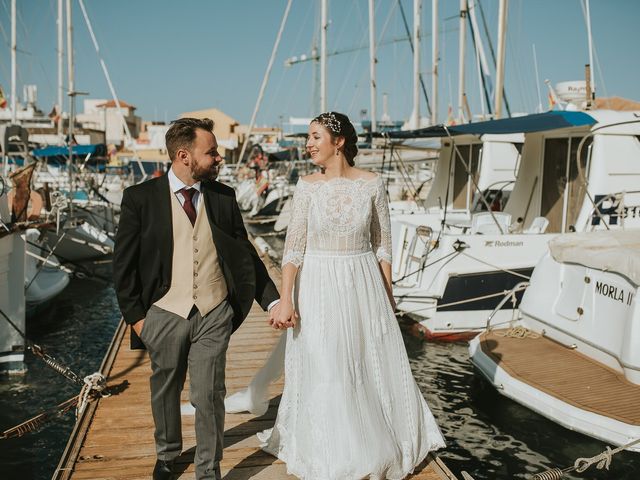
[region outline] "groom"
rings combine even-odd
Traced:
[[[172,163],[167,175],[130,187],[124,191],[113,259],[114,280],[119,304],[125,321],[132,326],[132,348],[146,347],[151,361],[151,404],[154,421],[157,460],[153,473],[154,480],[173,479],[172,465],[182,448],[180,396],[188,368],[190,380],[190,400],[195,409],[196,448],[194,461],[197,479],[220,479],[220,464],[223,448],[225,377],[225,357],[230,335],[246,317],[255,298],[265,310],[279,298],[277,290],[248,238],[233,189],[214,180],[221,160],[212,121],[208,119],[183,118],[174,122],[166,134],[166,147]]]

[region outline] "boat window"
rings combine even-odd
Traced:
[[[545,140],[541,208],[540,215],[545,217],[549,220],[548,233],[561,232],[564,198],[564,194],[568,193],[568,209],[567,226],[574,225],[584,198],[585,191],[580,178],[576,160],[577,150],[582,137],[574,137],[570,138],[551,138]],[[580,164],[585,175],[587,157],[592,138],[590,136],[584,143],[581,153]]]
[[[480,145],[458,145],[457,149],[458,154],[454,153],[455,157],[453,177],[453,208],[457,208],[462,209],[467,208],[468,204],[467,195],[469,183],[471,188],[471,192],[473,195],[473,184],[463,162],[460,157],[464,158],[464,162],[468,165],[477,183]]]

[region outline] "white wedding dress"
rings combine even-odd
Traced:
[[[412,375],[399,327],[384,287],[379,261],[391,262],[391,245],[389,212],[382,178],[378,176],[372,179],[352,180],[341,178],[310,183],[300,179],[294,196],[292,217],[288,228],[282,264],[291,263],[299,267],[293,300],[300,317],[297,327],[287,330],[285,362],[285,384],[274,428],[259,434],[263,449],[285,461],[289,473],[306,480],[401,479],[411,473],[430,451],[444,446],[444,439]]]

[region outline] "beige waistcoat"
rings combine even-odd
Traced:
[[[169,190],[171,200],[173,235],[173,251],[171,285],[169,291],[154,305],[187,319],[191,308],[195,305],[203,317],[223,301],[227,296],[228,292],[227,287],[219,261],[211,230],[204,205],[204,199],[201,192],[198,204],[196,223],[192,225],[175,194]]]

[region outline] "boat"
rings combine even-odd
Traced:
[[[22,232],[25,244],[24,271],[24,293],[27,317],[32,317],[44,306],[66,288],[70,281],[70,275],[71,271],[62,265],[56,256],[51,253],[40,241],[41,233],[39,229],[30,228]]]
[[[492,315],[488,317],[486,330],[470,341],[469,351],[474,368],[502,394],[567,428],[618,446],[625,445],[640,437],[640,352],[640,304],[638,300],[640,281],[640,231],[614,230],[561,235],[549,242],[548,251],[536,266],[519,308],[518,317],[505,328],[494,328]],[[634,445],[631,450],[640,452],[640,445]]]
[[[442,209],[438,228],[433,215],[424,217],[405,215],[392,220],[394,257],[393,264],[394,293],[399,311],[419,321],[426,329],[426,338],[444,340],[467,340],[483,329],[483,320],[515,285],[528,279],[535,265],[546,251],[548,240],[563,232],[640,228],[640,191],[637,186],[640,173],[640,121],[635,112],[597,111],[556,111],[513,118],[451,127],[450,133],[483,135],[522,132],[525,137],[515,183],[502,211],[481,211],[469,214],[465,211]],[[509,322],[522,296],[522,290],[514,291],[509,302],[503,302],[495,321]],[[448,199],[458,194],[455,175],[442,186],[436,177],[431,194]],[[470,195],[466,194],[466,205],[472,205]]]
[[[0,178],[2,189],[0,196],[0,267],[0,316],[4,317],[0,319],[0,373],[19,373],[25,371],[24,358],[25,343],[21,335],[11,324],[12,322],[20,331],[25,332],[25,292],[24,288],[25,270],[25,243],[21,235],[21,231],[9,222],[11,216],[8,201],[5,181]]]

